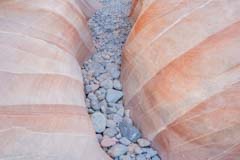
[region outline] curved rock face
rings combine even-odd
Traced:
[[[93,50],[93,45],[91,41],[90,34],[86,22],[87,16],[94,12],[94,8],[89,1],[79,0],[10,0],[1,0],[0,5],[0,100],[0,159],[8,160],[78,160],[82,159],[91,160],[104,160],[108,158],[98,145],[93,128],[85,108],[83,88],[83,81],[81,75],[81,69],[79,65]],[[81,9],[81,4],[88,4],[89,8],[83,11]]]
[[[125,104],[131,111],[132,117],[143,132],[146,137],[153,141],[154,145],[162,155],[164,160],[237,160],[240,156],[240,81],[240,1],[218,0],[185,1],[173,0],[169,1],[163,0],[156,0],[150,1],[138,1],[143,5],[126,45],[123,57],[122,74],[122,81],[125,93]]]

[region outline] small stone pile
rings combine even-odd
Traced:
[[[105,7],[97,11],[89,21],[89,26],[91,30],[96,51],[90,59],[85,62],[82,68],[86,97],[86,103],[100,144],[105,151],[115,160],[160,160],[160,158],[155,150],[150,147],[150,142],[142,137],[140,132],[134,125],[130,117],[130,111],[124,108],[122,99],[123,97],[122,86],[119,80],[120,76],[120,69],[122,48],[131,29],[131,24],[127,18],[131,5],[131,0],[101,0]]]

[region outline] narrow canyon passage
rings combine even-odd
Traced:
[[[102,0],[104,7],[96,12],[91,18],[88,23],[91,30],[94,43],[96,50],[92,57],[85,62],[82,68],[85,90],[87,107],[93,123],[100,145],[106,153],[116,160],[160,160],[160,158],[155,150],[150,147],[151,142],[143,138],[141,133],[134,125],[130,117],[129,110],[125,110],[123,103],[123,93],[120,78],[121,71],[122,49],[132,26],[128,18],[128,16],[131,6],[131,0],[119,1]]]

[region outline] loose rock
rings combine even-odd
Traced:
[[[112,146],[108,152],[110,156],[115,157],[117,157],[125,154],[126,152],[127,154],[128,149],[125,145],[119,144],[114,145],[113,148]]]
[[[111,138],[107,136],[104,136],[101,142],[101,145],[104,147],[108,147],[112,146],[116,144],[116,139],[115,138]]]
[[[129,139],[130,141],[135,142],[141,137],[141,133],[140,132],[137,128],[130,124],[124,121],[119,124],[120,131],[122,135],[123,136]]]
[[[131,28],[131,24],[128,19],[131,7],[131,0],[100,0],[105,6],[97,11],[88,21],[89,27],[91,31],[94,45],[96,50],[92,57],[85,61],[82,67],[82,71],[86,97],[87,97],[86,102],[87,108],[93,122],[93,125],[97,133],[97,138],[103,149],[105,151],[116,160],[158,160],[157,152],[150,147],[150,142],[141,138],[141,132],[134,126],[130,115],[130,111],[125,109],[123,105],[123,98],[122,85],[119,79],[121,74],[122,50],[123,47]]]
[[[106,118],[103,114],[99,112],[94,112],[96,113],[93,113],[91,117],[95,131],[98,133],[100,133],[104,131],[106,127]]]
[[[112,89],[108,89],[107,91],[107,95],[106,98],[109,103],[115,103],[122,98],[123,94],[122,91],[120,91]]]
[[[140,139],[137,140],[137,141],[139,145],[139,146],[143,147],[147,147],[151,144],[150,143],[148,140],[140,138]]]

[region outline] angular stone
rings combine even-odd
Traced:
[[[93,113],[91,117],[95,131],[98,133],[100,133],[104,131],[106,127],[106,118],[103,114],[99,112],[94,112],[96,113]]]
[[[99,85],[97,84],[92,84],[90,85],[86,85],[85,89],[86,93],[87,94],[91,92],[92,92],[96,91],[99,87]]]
[[[107,91],[107,95],[106,98],[109,103],[115,103],[123,97],[123,95],[122,91],[120,91],[112,89],[108,89]]]
[[[122,136],[128,138],[130,141],[135,142],[141,137],[141,133],[140,132],[137,128],[130,124],[125,121],[123,121],[119,124],[119,128]]]
[[[146,157],[143,155],[141,154],[136,156],[136,160],[146,160]]]
[[[113,81],[109,79],[105,80],[100,83],[100,86],[106,89],[112,89],[113,87]]]
[[[95,96],[99,99],[97,100],[104,100],[106,95],[106,90],[103,88],[98,89],[95,93],[97,95]]]
[[[150,159],[152,160],[160,160],[162,159],[157,156],[155,156]]]
[[[121,90],[122,88],[122,86],[119,80],[114,80],[113,83],[113,88],[118,89],[116,90]]]
[[[116,127],[117,125],[115,121],[111,120],[107,120],[107,127],[112,128]]]

